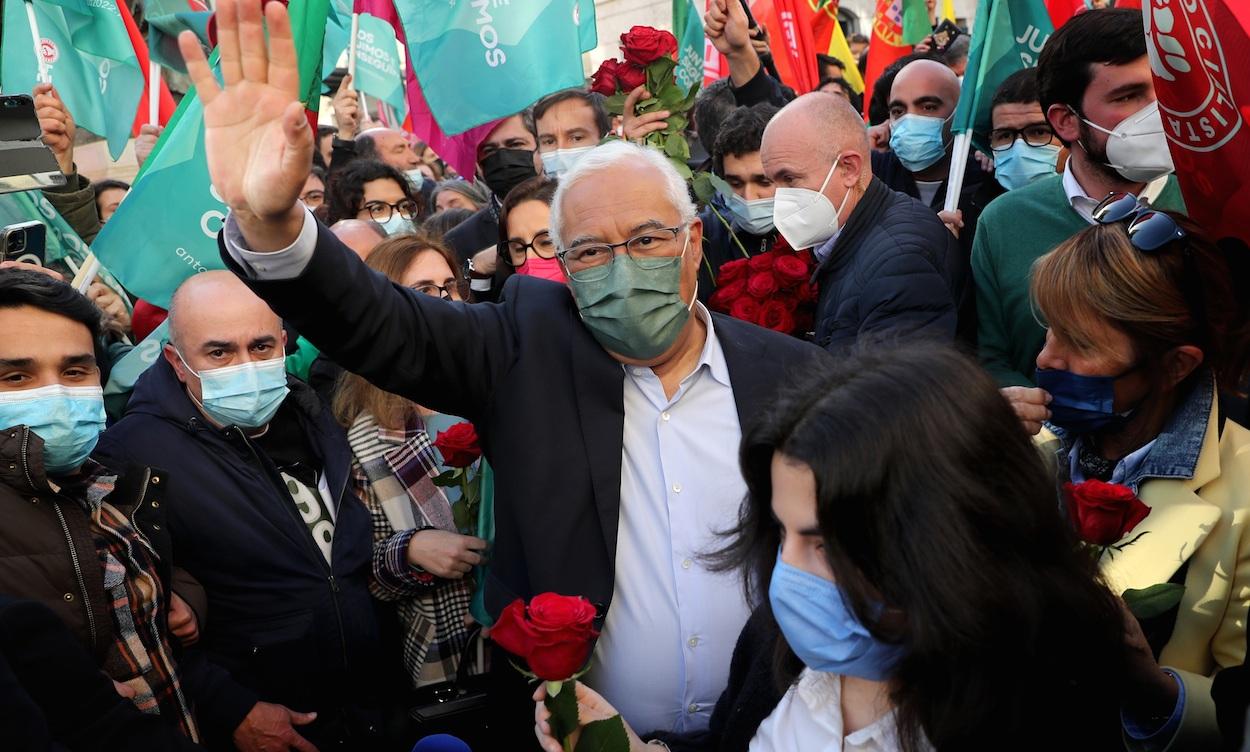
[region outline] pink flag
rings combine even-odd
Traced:
[[[393,0],[354,0],[353,13],[366,13],[387,22],[394,28],[397,39],[405,45],[405,55],[407,60],[406,93],[411,130],[439,156],[461,175],[471,179],[476,170],[476,149],[498,123],[494,121],[453,136],[446,135],[435,119],[425,99],[410,58],[407,58],[406,41],[403,26],[398,17]]]

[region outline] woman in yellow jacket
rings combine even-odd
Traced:
[[[1102,574],[1115,593],[1172,581],[1185,589],[1178,605],[1161,615],[1141,620],[1126,619],[1126,638],[1138,651],[1137,692],[1122,714],[1125,744],[1132,750],[1218,749],[1219,735],[1210,688],[1214,673],[1245,661],[1247,612],[1250,602],[1250,432],[1221,408],[1221,388],[1244,384],[1248,355],[1246,278],[1230,271],[1230,258],[1182,218],[1147,209],[1131,195],[1109,196],[1094,214],[1100,223],[1074,236],[1034,264],[1031,286],[1036,306],[1049,327],[1045,345],[1037,360],[1038,389],[1004,389],[1020,417],[1054,459],[1060,484],[1095,480],[1127,486],[1150,511],[1101,557]]]

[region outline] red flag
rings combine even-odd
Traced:
[[[125,1],[115,0],[145,79],[145,85],[139,108],[136,113],[131,135],[138,136],[140,127],[148,123],[149,119],[150,76],[149,56],[145,38],[141,35]],[[175,110],[176,106],[162,78],[159,82],[159,91],[158,120],[160,125],[165,125]]]
[[[1065,23],[1072,17],[1087,9],[1084,0],[1046,0],[1046,7],[1054,28],[1057,29]]]
[[[752,6],[752,14],[759,23],[770,30],[770,47],[775,65],[782,81],[800,94],[814,90],[818,84],[814,44],[806,0],[758,0]]]
[[[1232,72],[1250,70],[1250,5],[1241,0],[1190,0],[1186,2],[1156,0],[1143,8],[1143,18],[1161,116],[1189,215],[1215,238],[1233,236],[1250,244],[1250,151],[1250,77]]]
[[[865,89],[864,104],[866,117],[874,84],[889,65],[912,52],[912,47],[902,42],[902,0],[877,0],[876,10],[873,25],[873,31],[869,46],[865,75]]]

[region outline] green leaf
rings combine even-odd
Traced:
[[[620,714],[610,718],[592,722],[583,727],[577,744],[574,752],[629,752],[629,739]]]
[[[627,94],[625,93],[618,93],[605,98],[604,103],[605,107],[609,113],[617,115],[623,114],[624,108],[624,104]]]
[[[716,193],[716,189],[712,183],[711,178],[715,176],[708,172],[699,172],[693,176],[691,186],[696,197],[700,203],[708,203]]]
[[[728,196],[733,193],[732,187],[720,177],[713,173],[709,173],[710,182],[715,190],[723,195]]]
[[[683,134],[675,134],[666,137],[665,146],[665,154],[671,157],[682,160],[687,160],[691,157],[689,144]]]
[[[1127,589],[1121,596],[1135,617],[1139,619],[1153,618],[1169,611],[1179,603],[1185,592],[1185,586],[1175,583],[1160,583],[1141,589]]]
[[[648,91],[655,95],[659,94],[665,86],[673,82],[673,74],[676,67],[676,61],[668,57],[661,57],[646,66],[646,79]]]
[[[683,134],[688,123],[687,118],[680,114],[673,114],[666,119],[667,127],[663,132],[666,135],[670,136],[678,134]]]
[[[576,698],[575,683],[569,683],[557,695],[552,696],[549,692],[544,702],[551,715],[549,722],[553,735],[556,739],[563,740],[578,728],[578,710]]]
[[[678,86],[675,83],[671,85],[662,87],[657,95],[662,104],[664,109],[672,111],[677,111],[686,98],[686,93]]]
[[[445,472],[432,479],[434,484],[441,487],[451,487],[459,485],[459,475],[460,471],[456,468]]]
[[[691,170],[684,160],[669,157],[669,160],[672,165],[685,180],[689,180],[694,176]]]
[[[701,81],[696,81],[692,86],[681,103],[673,109],[683,112],[688,111],[693,105],[696,100],[701,87]]]
[[[653,98],[644,99],[639,101],[636,106],[636,112],[639,114],[644,114],[659,110],[661,106],[661,102],[658,98],[652,97]]]

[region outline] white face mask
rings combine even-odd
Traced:
[[[420,191],[426,179],[425,174],[419,169],[413,169],[405,171],[405,175],[413,187],[413,191]]]
[[[840,158],[830,168],[819,190],[785,187],[777,188],[774,195],[774,223],[776,228],[794,250],[801,250],[817,246],[834,236],[839,227],[839,216],[851,194],[850,188],[837,210],[823,193],[839,164]]]
[[[393,211],[391,218],[380,224],[389,237],[400,234],[412,232],[414,229],[414,225],[412,221],[403,217],[398,211]]]
[[[1117,124],[1113,130],[1108,130],[1082,117],[1086,124],[1108,135],[1106,150],[1108,164],[1127,180],[1134,182],[1148,182],[1174,171],[1174,167],[1156,100]]]
[[[543,172],[549,176],[559,178],[573,168],[577,162],[583,156],[594,148],[593,146],[570,149],[558,149],[554,151],[539,153],[543,163]]]

